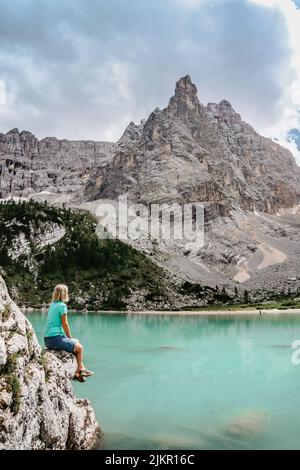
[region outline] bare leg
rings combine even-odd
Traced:
[[[77,367],[76,374],[80,372],[80,371],[84,369],[84,366],[82,361],[83,359],[83,346],[78,342],[75,347],[74,350],[74,351],[76,355],[77,363]]]
[[[77,369],[75,373],[75,376],[77,379],[87,377],[94,375],[94,373],[86,369],[83,363],[83,351],[84,349],[82,345],[78,342],[75,347],[74,351],[76,355],[77,363]]]

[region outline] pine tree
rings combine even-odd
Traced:
[[[248,304],[249,302],[249,293],[246,289],[244,293],[244,303]]]

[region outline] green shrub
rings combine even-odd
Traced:
[[[39,364],[43,367],[45,374],[45,381],[48,382],[50,378],[51,374],[51,372],[49,368],[48,367],[46,355],[46,350],[42,350],[41,356],[40,357]]]
[[[11,307],[10,303],[6,303],[4,306],[2,313],[2,321],[5,322],[8,320],[9,320],[11,313]]]
[[[14,372],[16,367],[17,359],[19,354],[17,352],[8,356],[6,364],[3,366],[2,371],[3,374],[10,374]]]
[[[15,374],[11,374],[9,377],[9,382],[11,389],[12,394],[12,398],[11,411],[15,414],[17,414],[19,410],[21,402],[21,386],[20,382],[18,378]]]

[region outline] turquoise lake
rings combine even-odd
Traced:
[[[70,312],[69,321],[73,336],[80,339],[85,347],[85,365],[94,371],[96,375],[83,384],[74,384],[75,391],[78,396],[90,399],[105,435],[101,448],[108,449],[300,449],[300,366],[292,363],[292,342],[300,338],[300,316],[264,316],[258,317],[207,316],[74,314]],[[45,315],[38,313],[28,315],[42,345]]]

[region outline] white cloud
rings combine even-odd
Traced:
[[[6,86],[4,81],[0,80],[0,105],[5,105],[6,103]]]
[[[175,0],[175,3],[180,6],[182,6],[189,9],[195,9],[199,7],[203,2],[205,0]],[[174,3],[174,0],[170,0],[173,1]]]
[[[117,140],[129,122],[147,118],[156,106],[162,107],[167,104],[177,80],[188,73],[197,85],[201,102],[229,100],[237,111],[260,132],[271,137],[279,137],[296,124],[296,106],[300,99],[296,66],[290,66],[297,63],[298,52],[294,45],[292,57],[287,42],[287,30],[281,5],[283,1],[241,0],[142,0],[135,2],[89,0],[88,10],[85,0],[77,0],[76,5],[70,0],[53,0],[47,3],[46,10],[36,8],[36,0],[29,0],[25,2],[0,0],[0,9],[7,21],[0,30],[0,79],[5,81],[7,89],[6,106],[0,106],[0,132],[5,132],[13,127],[30,130],[40,138],[49,135],[72,139],[100,139]],[[297,28],[290,26],[289,43],[293,45],[298,41],[291,34],[297,35]],[[288,11],[296,11],[287,0]]]
[[[111,70],[112,80],[116,87],[116,89],[122,98],[129,103],[134,100],[134,95],[133,91],[134,81],[136,79],[137,75],[136,67],[132,64],[128,62],[122,62],[117,60],[109,64]]]
[[[282,71],[281,78],[282,96],[278,104],[281,112],[281,117],[275,125],[260,130],[271,137],[277,137],[280,143],[290,149],[300,165],[300,154],[295,145],[287,142],[287,132],[293,128],[299,128],[300,92],[300,11],[293,0],[247,0],[251,3],[274,9],[278,9],[284,16],[288,30],[289,38],[289,46],[291,50],[291,66],[292,74]]]

